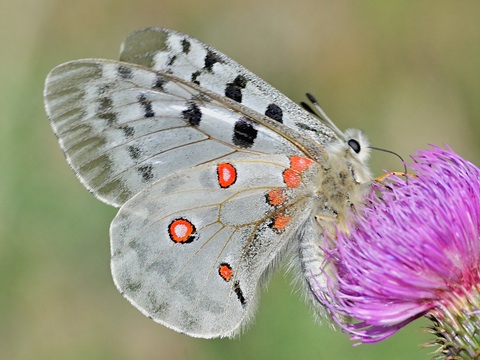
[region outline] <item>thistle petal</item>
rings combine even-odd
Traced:
[[[396,176],[389,177],[385,184],[375,184],[365,206],[357,212],[347,234],[339,232],[336,241],[325,249],[334,272],[328,276],[327,289],[319,289],[317,296],[326,303],[335,321],[356,340],[367,343],[380,341],[392,335],[408,323],[422,316],[436,314],[438,309],[460,304],[457,297],[472,293],[477,294],[480,282],[480,169],[453,152],[450,148],[444,149],[434,146],[430,149],[417,152],[410,167],[417,175],[406,180]],[[468,312],[475,314],[479,310],[470,308]]]

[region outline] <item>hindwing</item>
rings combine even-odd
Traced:
[[[318,165],[309,159],[301,158],[308,166],[299,170],[293,163],[300,158],[277,155],[265,155],[260,158],[251,156],[214,164],[205,165],[179,172],[157,181],[144,189],[123,205],[111,226],[112,262],[112,274],[118,288],[131,303],[152,319],[178,331],[197,337],[221,337],[236,335],[254,314],[258,289],[278,262],[278,258],[288,247],[301,225],[312,213],[312,196],[309,184],[318,172]]]

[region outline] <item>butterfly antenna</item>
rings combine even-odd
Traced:
[[[392,154],[396,156],[402,161],[404,168],[404,173],[408,180],[407,174],[408,174],[406,165],[403,158],[397,153],[393,151],[386,149],[370,146],[369,147],[369,148],[375,150],[384,152]]]
[[[300,104],[305,110],[313,115],[318,118],[320,118],[320,117],[308,104],[304,102],[300,102]]]
[[[306,95],[309,100],[320,114],[320,116],[316,115],[329,125],[331,129],[335,132],[342,138],[346,140],[347,140],[344,134],[334,123],[326,114],[316,99],[312,94],[308,93],[306,93]],[[302,105],[307,111],[311,112],[312,111],[308,110],[302,103]],[[311,109],[307,104],[304,105],[306,105]]]

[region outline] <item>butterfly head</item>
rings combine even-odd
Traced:
[[[347,157],[355,171],[355,175],[358,182],[362,183],[371,180],[371,174],[368,166],[368,162],[370,155],[370,145],[367,137],[360,129],[348,129],[343,133],[344,139],[346,146]]]
[[[331,162],[340,161],[346,161],[353,174],[354,178],[357,183],[364,183],[371,180],[371,174],[368,166],[368,162],[370,155],[370,150],[369,141],[366,135],[361,130],[355,129],[348,129],[342,133],[337,127],[334,131],[337,133],[338,139],[327,146],[326,150],[331,158]]]
[[[354,175],[356,182],[361,183],[367,182],[371,179],[371,175],[367,165],[370,154],[370,147],[368,139],[362,131],[357,129],[348,129],[343,132],[337,127],[333,121],[329,118],[316,99],[312,94],[308,93],[306,95],[320,115],[317,114],[308,104],[301,102],[303,108],[323,121],[338,137],[338,141],[334,141],[326,148],[331,157],[339,157],[343,159],[346,157],[346,159]]]

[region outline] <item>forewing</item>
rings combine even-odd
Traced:
[[[152,184],[123,205],[111,226],[112,272],[117,287],[127,299],[147,316],[175,330],[192,336],[206,338],[232,336],[238,333],[254,312],[258,288],[299,228],[312,212],[311,184],[318,171],[318,165],[307,159],[277,155],[266,155],[261,158],[249,157],[199,167],[179,172]],[[307,166],[299,168],[291,163],[298,163],[298,159]]]
[[[115,206],[120,206],[150,183],[175,172],[213,161],[237,157],[240,153],[259,154],[283,153],[292,155],[304,154],[316,146],[301,146],[305,142],[279,123],[258,114],[229,99],[225,99],[169,74],[162,73],[141,66],[114,61],[89,59],[70,62],[55,68],[47,77],[45,89],[45,104],[52,126],[69,163],[82,183],[102,201]],[[317,158],[323,156],[320,149]]]
[[[146,28],[130,34],[123,44],[120,57],[122,61],[139,64],[163,72],[171,73],[187,81],[195,83],[208,90],[236,101],[251,109],[284,124],[297,132],[314,140],[322,146],[333,141],[336,137],[330,129],[277,90],[233,60],[213,48],[194,38],[174,30],[158,28]]]

